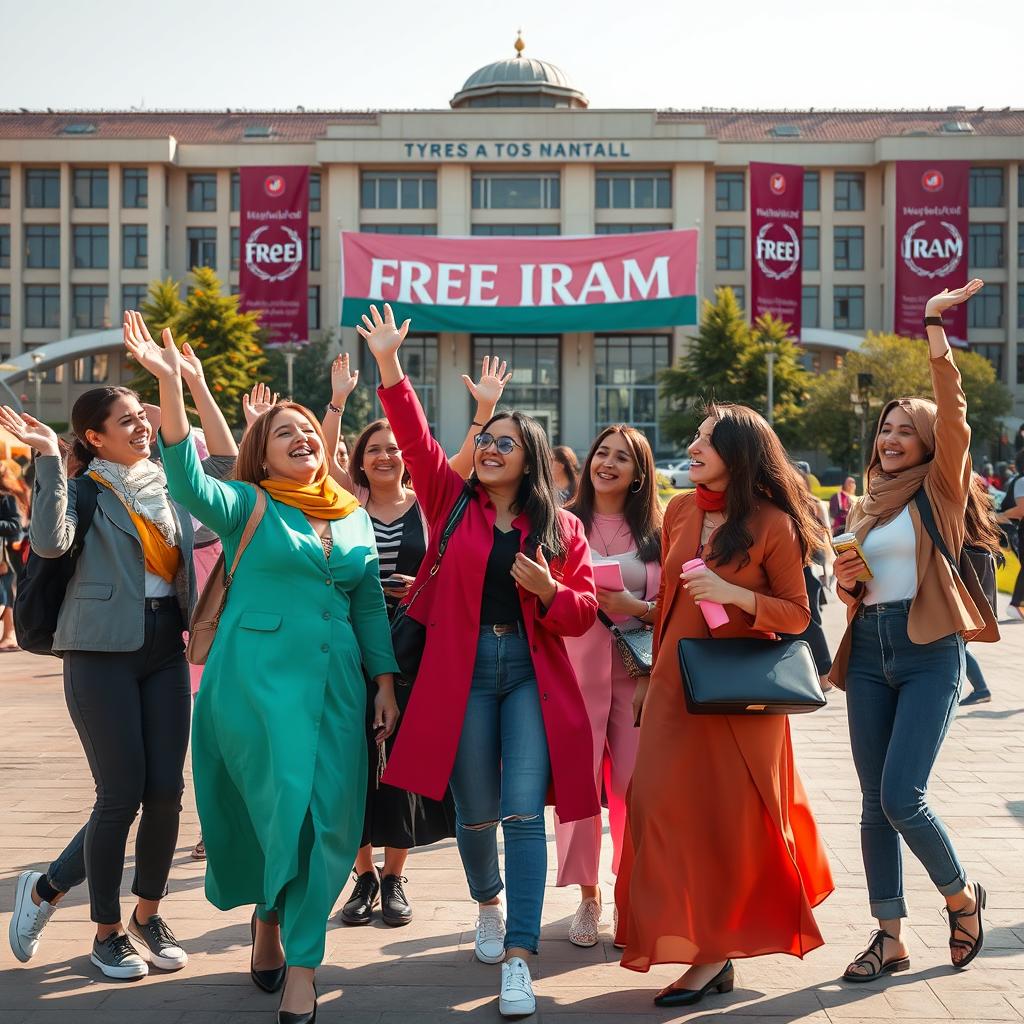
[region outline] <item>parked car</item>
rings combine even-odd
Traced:
[[[683,456],[678,456],[673,458],[667,459],[655,460],[655,466],[656,470],[661,473],[668,474],[680,466],[683,462],[687,461]]]
[[[685,459],[674,469],[666,474],[672,487],[676,489],[688,489],[694,486],[690,479],[690,459]]]

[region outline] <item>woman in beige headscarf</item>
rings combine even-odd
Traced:
[[[922,490],[947,550],[957,556],[965,540],[965,507],[971,492],[970,433],[961,381],[942,326],[941,311],[967,300],[983,287],[980,279],[930,298],[925,311],[935,402],[911,397],[890,401],[882,411],[867,472],[866,494],[850,513],[847,526],[858,538],[873,577],[865,581],[864,563],[855,549],[841,554],[835,566],[839,595],[848,606],[849,625],[836,657],[831,679],[846,690],[851,744],[863,796],[861,842],[872,914],[880,924],[866,949],[849,966],[843,978],[861,983],[910,966],[900,927],[907,913],[903,890],[900,836],[922,864],[945,900],[950,927],[951,960],[955,967],[965,967],[983,947],[986,892],[979,883],[969,881],[945,828],[926,803],[927,781],[955,712],[964,669],[965,639],[995,639],[999,636],[988,607],[979,607],[952,566],[931,541],[915,496]]]

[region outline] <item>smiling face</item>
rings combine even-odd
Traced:
[[[691,460],[689,471],[690,480],[694,484],[700,484],[712,490],[725,490],[729,481],[729,473],[724,462],[714,447],[712,441],[712,436],[718,421],[712,417],[708,417],[701,423],[696,436],[687,450]]]
[[[110,404],[107,418],[99,430],[86,430],[84,440],[95,453],[96,457],[122,465],[130,466],[148,458],[151,452],[151,427],[144,408],[137,398],[132,395],[119,395]]]
[[[390,428],[381,428],[369,436],[363,453],[362,468],[372,491],[375,487],[392,487],[402,482],[405,472],[405,465],[394,435]]]
[[[277,412],[272,422],[264,453],[264,462],[267,477],[304,483],[312,482],[320,471],[324,457],[323,446],[313,425],[307,417],[297,409],[286,408]]]
[[[486,431],[496,439],[505,436],[512,438],[516,443],[511,452],[504,455],[499,452],[493,443],[486,449],[474,448],[474,471],[481,484],[488,489],[503,488],[518,488],[526,469],[526,460],[521,433],[515,421],[509,418],[501,418],[490,423]]]
[[[335,460],[342,469],[347,470],[349,462],[349,453],[346,438],[340,437],[336,451]]]
[[[887,474],[895,474],[923,463],[928,453],[914,425],[910,413],[896,404],[887,413],[878,434],[876,445],[882,470]]]
[[[628,442],[619,432],[615,431],[604,437],[595,451],[590,463],[590,479],[596,494],[615,499],[624,499],[640,473]]]

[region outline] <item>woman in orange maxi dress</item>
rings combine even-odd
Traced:
[[[713,990],[730,991],[733,983],[732,959],[782,952],[800,957],[824,943],[811,911],[834,890],[825,852],[795,765],[786,716],[690,715],[686,708],[676,650],[679,639],[712,636],[695,600],[703,598],[724,604],[730,621],[714,630],[715,638],[760,637],[802,632],[810,618],[802,568],[818,535],[799,481],[770,425],[756,413],[742,406],[714,406],[691,446],[691,476],[700,491],[675,497],[668,507],[663,524],[663,569],[655,636],[655,663],[643,711],[638,756],[628,799],[627,835],[616,890],[623,967],[642,972],[661,962],[695,965],[655,999],[658,1005],[689,1005]],[[681,565],[697,556],[706,559],[707,572],[681,575]]]

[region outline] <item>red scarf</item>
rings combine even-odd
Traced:
[[[696,497],[698,508],[705,512],[721,512],[725,510],[727,498],[727,490],[719,491],[715,491],[711,490],[702,484],[698,484],[696,490]]]

